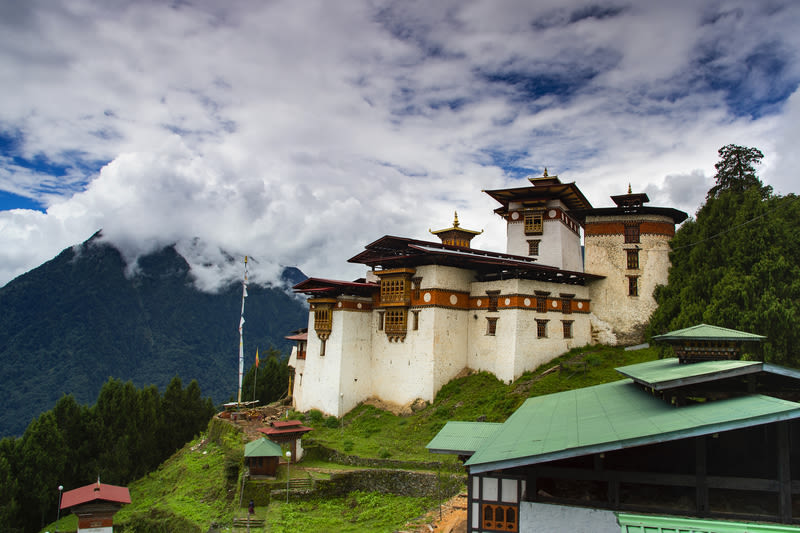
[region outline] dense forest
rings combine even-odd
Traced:
[[[281,353],[274,349],[270,349],[267,353],[260,356],[260,363],[257,367],[254,363],[243,377],[242,390],[242,402],[257,400],[260,405],[265,405],[288,396],[289,374],[288,359],[280,359]],[[235,401],[236,397],[231,396],[230,401]]]
[[[154,469],[184,444],[206,428],[215,410],[210,398],[203,398],[197,380],[184,387],[180,378],[174,377],[162,395],[154,385],[138,389],[131,383],[110,378],[102,387],[96,403],[91,407],[79,404],[72,395],[61,396],[54,408],[43,413],[30,423],[21,438],[6,437],[0,440],[0,523],[7,532],[37,531],[46,523],[54,519],[58,503],[58,486],[68,490],[85,485],[99,478],[105,483],[124,485]]]
[[[62,394],[73,394],[79,403],[94,403],[105,380],[110,376],[132,381],[137,387],[153,384],[163,390],[175,374],[196,380],[215,403],[222,403],[236,392],[239,341],[238,332],[241,304],[241,282],[235,282],[213,294],[196,289],[188,263],[170,246],[140,258],[134,275],[126,274],[127,266],[118,250],[95,236],[82,244],[62,251],[56,258],[0,287],[0,395],[5,400],[0,417],[0,436],[21,435],[30,420],[56,402]],[[258,346],[263,352],[273,348],[287,355],[292,345],[283,337],[308,323],[308,311],[304,301],[292,295],[288,287],[306,278],[298,269],[286,268],[282,281],[273,286],[248,285],[244,339],[248,364],[252,364]]]
[[[694,219],[690,219],[681,226],[671,243],[671,268],[667,285],[657,289],[655,296],[659,306],[651,318],[649,333],[656,334],[704,323],[765,335],[767,339],[754,356],[776,363],[800,367],[800,357],[794,350],[800,343],[800,223],[800,202],[795,195],[778,196],[757,177],[756,168],[764,156],[759,149],[728,144],[719,150],[716,181]]]

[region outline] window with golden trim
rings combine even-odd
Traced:
[[[639,269],[639,249],[632,249],[626,250],[627,256],[627,269]]]
[[[543,211],[527,212],[524,217],[524,231],[526,235],[538,235],[543,233]]]
[[[319,306],[315,308],[314,315],[314,322],[316,333],[321,334],[330,333],[332,326],[332,309],[329,307],[321,307]]]
[[[639,276],[628,276],[628,296],[639,296],[638,283]]]
[[[624,233],[624,243],[640,243],[640,224],[625,224]]]
[[[392,303],[405,302],[409,297],[409,281],[402,278],[383,278],[381,281],[381,303]]]
[[[481,510],[482,514],[481,520],[482,528],[497,531],[502,531],[517,532],[519,527],[518,518],[518,510],[516,506],[512,505],[504,505],[492,503],[484,503]]]
[[[547,338],[547,325],[550,320],[544,320],[536,319],[537,331],[537,338]]]
[[[387,334],[405,334],[407,330],[407,309],[390,309],[385,312],[384,323],[384,328]]]
[[[486,336],[492,336],[496,335],[496,329],[498,318],[496,317],[487,317],[487,323]]]

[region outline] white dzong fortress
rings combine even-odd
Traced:
[[[490,372],[507,382],[572,348],[592,343],[623,344],[637,343],[656,304],[652,294],[657,285],[666,284],[669,265],[669,242],[686,213],[675,209],[644,206],[648,199],[644,193],[611,196],[617,207],[593,208],[575,183],[563,183],[545,170],[544,176],[530,179],[527,187],[484,191],[501,204],[495,212],[507,221],[507,254],[472,249],[469,242],[478,232],[460,228],[457,216],[451,228],[433,232],[442,242],[385,236],[366,246],[365,250],[348,261],[369,266],[366,277],[352,282],[310,278],[294,288],[309,296],[310,312],[308,330],[288,338],[298,341],[288,362],[294,369],[292,392],[294,407],[302,412],[313,408],[338,417],[370,397],[403,405],[419,398],[430,402],[441,387],[466,368]],[[585,256],[581,248],[581,230],[584,234]]]

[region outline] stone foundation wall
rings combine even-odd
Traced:
[[[394,494],[403,496],[448,498],[456,494],[465,483],[467,476],[450,473],[440,473],[411,471],[405,470],[369,469],[332,474],[330,479],[314,481],[311,489],[290,489],[290,499],[307,498],[342,497],[354,491],[376,492],[386,494]],[[286,498],[286,481],[270,480],[250,480],[245,485],[242,502],[253,500],[257,506],[267,506],[272,498]]]

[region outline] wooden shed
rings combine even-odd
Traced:
[[[245,444],[245,460],[251,475],[268,476],[275,477],[279,460],[282,455],[281,447],[277,444],[264,437],[263,437]]]

